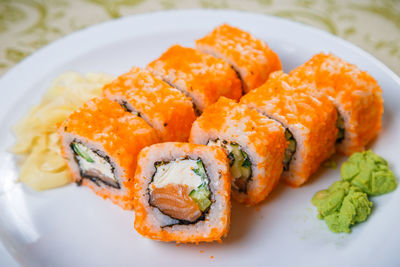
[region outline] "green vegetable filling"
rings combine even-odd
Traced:
[[[235,143],[230,143],[231,151],[228,155],[228,159],[230,160],[230,170],[231,174],[234,179],[234,186],[241,192],[247,192],[247,185],[250,178],[252,174],[251,167],[251,162],[246,152],[240,149],[239,145]]]
[[[227,156],[229,160],[230,166],[230,172],[233,179],[232,185],[234,189],[239,190],[237,191],[247,193],[247,186],[250,179],[252,175],[251,165],[252,165],[251,161],[247,153],[242,150],[239,144],[233,142],[229,142],[225,140],[222,141],[218,139],[214,141],[209,140],[207,145],[215,145],[223,148],[228,155]]]
[[[81,157],[87,161],[91,163],[95,162],[94,161],[85,151],[83,145],[79,143],[73,142],[72,145],[74,152]]]
[[[198,168],[192,170],[201,177],[203,183],[189,193],[189,197],[193,198],[192,199],[197,205],[202,212],[204,212],[208,209],[212,202],[210,201],[211,193],[208,186],[208,182],[209,180],[204,167],[203,163],[201,159],[200,158],[197,162],[197,164]]]
[[[338,129],[338,131],[336,139],[336,143],[340,143],[344,140],[345,130],[344,120],[338,110],[337,112],[337,119],[336,126]]]
[[[296,150],[297,145],[296,141],[293,136],[289,129],[286,129],[285,132],[285,137],[288,142],[288,145],[285,151],[283,162],[284,168],[285,171],[289,170],[289,166],[293,156]]]
[[[211,204],[212,203],[210,199],[211,193],[209,189],[207,184],[203,183],[197,188],[192,190],[189,195],[197,205],[202,212],[206,211]]]

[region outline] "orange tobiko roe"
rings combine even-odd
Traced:
[[[337,117],[337,113],[334,106],[327,97],[323,96],[315,97],[309,94],[309,90],[298,86],[296,82],[292,80],[289,76],[281,71],[278,71],[271,74],[267,82],[260,87],[253,90],[241,98],[241,103],[245,104],[277,120],[292,130],[295,128],[301,133],[301,140],[295,140],[298,142],[297,147],[303,147],[299,151],[302,163],[298,168],[292,168],[282,174],[286,183],[296,187],[301,185],[306,182],[309,178],[319,167],[322,162],[330,157],[335,152],[335,142],[337,134],[337,129],[336,125]]]
[[[165,81],[171,84],[175,87],[187,93],[193,100],[200,112],[207,106],[217,101],[220,96],[224,96],[233,99],[237,100],[241,97],[242,91],[241,86],[241,82],[236,73],[227,62],[221,59],[200,52],[192,48],[188,48],[177,45],[171,47],[157,59],[148,64],[148,69],[155,74],[162,77]]]
[[[211,33],[196,41],[196,47],[202,51],[224,59],[234,67],[240,75],[243,82],[245,93],[262,85],[267,80],[270,73],[282,69],[280,60],[277,54],[272,50],[268,46],[265,42],[255,37],[249,33],[240,29],[224,23],[223,25],[216,27]]]
[[[213,136],[217,136],[221,140],[237,143],[247,150],[251,149],[256,156],[257,160],[254,157],[252,164],[258,164],[251,169],[258,170],[252,174],[251,180],[257,185],[249,188],[245,194],[232,189],[232,194],[235,200],[246,205],[255,205],[265,199],[278,183],[283,169],[283,158],[287,142],[284,136],[284,129],[279,123],[266,117],[255,110],[249,108],[245,105],[237,103],[233,100],[221,97],[217,102],[206,108],[202,114],[193,124],[191,134],[189,141],[195,143],[200,135],[208,134]]]
[[[144,148],[140,153],[138,157],[138,166],[135,173],[134,190],[134,196],[135,218],[134,227],[139,234],[152,239],[169,242],[174,241],[178,243],[188,243],[211,242],[216,241],[221,242],[222,238],[226,236],[229,230],[231,211],[231,204],[230,200],[231,184],[230,185],[231,177],[229,171],[229,162],[223,150],[219,148],[189,143],[184,143],[172,142],[170,143],[160,143]],[[218,225],[213,225],[210,218],[206,217],[204,221],[207,232],[187,231],[182,229],[174,231],[171,227],[155,227],[148,213],[148,207],[149,203],[143,199],[143,194],[147,189],[146,177],[143,176],[144,169],[152,153],[156,151],[162,150],[171,145],[177,150],[181,151],[184,155],[189,155],[206,150],[208,155],[212,157],[213,161],[218,165],[224,166],[225,171],[219,171],[218,183],[220,187],[214,194],[218,195],[227,208],[222,210],[219,218]]]
[[[383,105],[382,90],[374,78],[365,71],[361,71],[358,67],[347,62],[332,54],[327,54],[321,53],[314,56],[308,61],[291,72],[290,76],[299,80],[303,83],[309,83],[316,87],[317,91],[329,97],[343,117],[345,121],[345,140],[338,146],[338,150],[343,153],[349,155],[355,152],[363,151],[366,145],[372,141],[378,134],[381,128],[383,109]]]
[[[140,116],[150,124],[158,133],[162,141],[187,141],[189,136],[191,126],[196,117],[191,99],[181,92],[161,80],[157,78],[148,71],[134,66],[129,72],[119,76],[112,82],[104,86],[103,91],[103,95],[111,100],[125,101],[134,107],[135,111],[139,112]]]
[[[114,203],[120,206],[124,209],[133,209],[133,180],[136,167],[136,158],[142,148],[160,141],[155,131],[142,119],[126,111],[117,103],[105,98],[95,98],[85,103],[81,108],[72,113],[61,125],[59,129],[60,137],[62,141],[65,133],[72,134],[80,137],[88,142],[99,144],[118,167],[123,170],[122,184],[126,191],[125,195],[116,194],[106,187],[99,187],[94,183],[87,179],[83,179],[81,184],[90,188],[98,195],[105,199],[108,198]],[[75,183],[81,179],[80,174],[74,173],[71,167],[70,168]],[[67,147],[63,145],[63,154],[66,158],[66,149],[70,149],[68,143]],[[70,162],[67,161],[69,167]]]

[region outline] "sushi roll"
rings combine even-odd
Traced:
[[[60,125],[59,132],[61,139],[63,154],[74,180],[77,184],[89,187],[98,195],[105,199],[107,198],[124,209],[133,209],[133,181],[136,164],[136,157],[142,148],[159,141],[156,132],[141,118],[124,110],[118,103],[104,98],[96,98],[87,102],[79,109],[74,112]]]
[[[308,94],[308,90],[297,87],[292,82],[289,76],[280,71],[273,73],[265,84],[258,88],[253,90],[244,96],[240,102],[281,123],[285,129],[285,136],[288,142],[288,146],[285,152],[283,179],[290,185],[296,187],[300,186],[307,181],[312,174],[316,171],[322,162],[330,157],[335,152],[335,143],[337,132],[336,124],[337,116],[336,110],[332,103],[326,97],[320,96],[318,98]]]
[[[181,92],[155,77],[146,70],[135,67],[127,73],[120,76],[110,83],[104,86],[103,91],[104,96],[121,104],[127,110],[136,114],[142,118],[157,131],[162,141],[187,141],[189,136],[191,126],[196,117],[191,99]]]
[[[238,72],[243,83],[245,93],[260,86],[267,80],[270,73],[282,69],[280,60],[277,54],[269,48],[265,42],[255,37],[249,33],[238,28],[225,24],[217,27],[210,33],[204,37],[196,41],[196,48],[201,51],[223,59],[227,62],[232,65],[234,69]]]
[[[229,160],[232,179],[232,192],[233,198],[239,202],[250,205],[254,205],[265,199],[278,183],[283,170],[283,160],[287,141],[286,141],[283,127],[277,122],[266,117],[242,104],[239,104],[232,100],[222,97],[216,103],[207,107],[200,117],[193,124],[190,137],[190,142],[199,144],[203,144],[222,147],[226,153]]]
[[[138,159],[138,165],[135,176],[134,189],[135,193],[134,197],[135,217],[134,227],[142,235],[154,239],[164,241],[189,242],[218,241],[228,233],[230,220],[230,178],[228,161],[223,149],[196,144],[167,142],[153,145],[145,148],[140,152]]]
[[[297,79],[304,83],[312,84],[312,86],[316,88],[317,92],[328,96],[337,109],[339,118],[338,121],[339,132],[337,142],[339,151],[347,155],[364,150],[366,145],[372,141],[377,135],[381,127],[381,120],[383,112],[383,106],[382,91],[375,79],[366,72],[332,54],[327,54],[321,53],[314,56],[307,62],[293,70],[290,74],[293,79]]]
[[[199,114],[205,107],[217,101],[220,96],[224,96],[233,99],[238,100],[241,96],[242,92],[240,79],[230,65],[223,60],[214,57],[210,55],[204,54],[192,48],[187,48],[177,45],[175,45],[170,48],[157,59],[149,64],[148,68],[152,73],[161,78],[166,82],[188,95],[192,100]]]

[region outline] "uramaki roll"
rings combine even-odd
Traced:
[[[145,148],[139,154],[134,186],[135,190],[134,204],[135,208],[135,229],[142,235],[156,240],[167,241],[185,242],[218,241],[228,233],[230,220],[230,177],[228,160],[223,150],[217,147],[211,147],[196,144],[167,142],[153,145]]]
[[[241,96],[242,92],[240,79],[230,65],[223,60],[214,57],[210,55],[204,54],[192,48],[186,48],[179,45],[175,45],[171,47],[157,59],[148,65],[148,69],[154,74],[191,97],[198,111],[202,112],[205,107],[217,101],[220,96],[224,96],[233,99],[238,100]]]
[[[67,120],[63,122],[59,129],[64,157],[68,165],[74,180],[77,184],[87,186],[104,199],[108,198],[114,203],[125,209],[133,209],[133,181],[136,164],[136,157],[142,148],[159,141],[156,132],[141,118],[124,110],[118,103],[104,98],[96,98],[89,101],[69,116]]]
[[[217,27],[210,33],[204,37],[196,41],[196,48],[205,53],[207,53],[223,59],[234,67],[241,77],[244,87],[244,91],[247,92],[262,85],[267,80],[270,73],[282,69],[280,60],[277,54],[269,48],[265,42],[255,37],[249,33],[240,29],[226,24],[224,24]]]
[[[284,129],[281,124],[249,108],[245,105],[236,103],[235,101],[222,97],[218,101],[205,109],[201,116],[197,118],[192,127],[190,138],[190,142],[201,144],[214,145],[224,148],[230,162],[230,168],[232,179],[232,195],[237,201],[247,204],[254,205],[265,199],[278,183],[283,170],[283,160],[287,141],[285,138]]]
[[[139,115],[155,129],[159,135],[162,141],[187,141],[189,136],[191,126],[196,117],[191,99],[183,93],[167,84],[154,76],[146,70],[134,67],[129,72],[122,75],[117,78],[111,83],[104,86],[103,91],[104,96],[119,103],[126,109]]]
[[[308,94],[308,90],[297,87],[290,80],[289,76],[280,71],[273,73],[265,84],[242,97],[241,102],[275,120],[281,123],[286,129],[285,135],[289,143],[285,153],[283,178],[289,185],[297,187],[306,182],[309,178],[318,168],[322,162],[330,157],[335,152],[335,143],[337,132],[336,124],[337,114],[335,107],[326,97],[320,96],[318,98]]]
[[[290,74],[293,78],[297,78],[304,83],[310,83],[314,85],[319,92],[329,97],[336,107],[340,116],[341,128],[342,132],[338,141],[338,150],[343,153],[349,155],[355,152],[364,150],[366,145],[376,137],[381,127],[381,120],[383,112],[383,106],[382,91],[374,78],[366,72],[332,54],[327,54],[321,53],[314,56],[307,62],[293,70]]]

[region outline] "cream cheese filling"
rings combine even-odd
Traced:
[[[92,162],[84,158],[78,154],[77,156],[81,170],[85,173],[85,172],[89,172],[91,170],[95,170],[97,171],[106,177],[107,177],[117,182],[116,178],[113,172],[113,168],[109,162],[86,146],[80,143],[75,143],[76,146],[88,156],[92,159]]]
[[[190,159],[178,159],[168,163],[158,166],[153,178],[152,187],[156,187],[160,188],[165,186],[169,184],[176,184],[187,185],[191,189],[197,188],[199,186],[203,183],[202,177],[195,173],[194,170],[198,168],[197,161]]]

